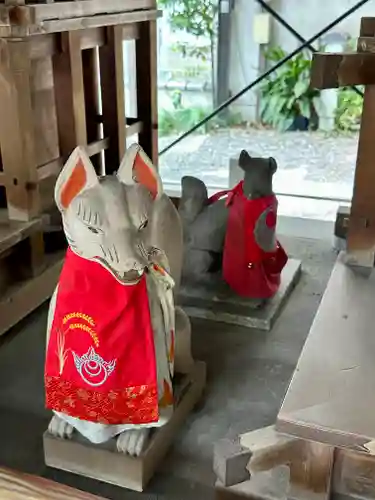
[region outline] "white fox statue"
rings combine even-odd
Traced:
[[[139,145],[134,144],[128,149],[116,175],[98,177],[84,148],[79,147],[74,150],[57,179],[54,198],[62,215],[64,230],[69,246],[59,281],[50,303],[47,331],[45,374],[46,406],[55,412],[48,429],[50,433],[61,438],[69,438],[77,431],[93,443],[103,443],[117,436],[117,450],[138,457],[146,445],[151,428],[163,426],[173,414],[173,377],[175,372],[187,373],[193,365],[190,342],[190,321],[182,310],[174,305],[174,290],[179,285],[182,261],[182,226],[177,211],[168,197],[163,193],[161,179],[151,162]]]

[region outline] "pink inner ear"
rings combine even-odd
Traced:
[[[146,163],[142,157],[142,155],[138,152],[135,158],[133,168],[133,173],[136,181],[141,184],[145,186],[150,192],[153,198],[155,199],[158,193],[158,186],[157,179],[154,173],[150,167]]]
[[[69,178],[63,187],[60,199],[62,207],[65,209],[69,206],[71,202],[83,188],[85,186],[87,178],[85,168],[81,159],[79,159],[71,174]]]

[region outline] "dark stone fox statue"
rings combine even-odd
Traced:
[[[185,282],[200,282],[206,285],[213,284],[222,278],[224,244],[227,248],[226,236],[230,211],[228,207],[228,197],[222,198],[208,199],[207,189],[204,183],[195,177],[185,176],[182,180],[182,193],[179,210],[182,221],[184,234],[184,255],[182,277]],[[257,201],[274,199],[272,207],[263,211],[254,225],[253,233],[256,244],[265,255],[271,255],[279,250],[279,244],[276,239],[275,229],[276,224],[277,201],[274,195],[272,185],[273,176],[277,169],[277,164],[274,158],[253,158],[244,149],[239,156],[239,166],[244,172],[244,180],[240,187],[242,197],[248,205],[247,209],[251,210],[249,200],[253,200],[255,205]],[[269,223],[271,214],[274,222]],[[245,266],[251,268],[252,264],[250,263]],[[239,186],[234,189],[238,191]]]

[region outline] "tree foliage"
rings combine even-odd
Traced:
[[[190,34],[197,36],[208,36],[212,41],[215,34],[215,19],[218,7],[218,0],[158,0],[158,4],[162,8],[168,9],[170,16],[171,27],[175,30],[182,30]]]

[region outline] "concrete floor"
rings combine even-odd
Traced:
[[[44,464],[41,437],[49,421],[49,413],[44,410],[43,375],[44,344],[47,307],[43,306],[29,317],[2,340],[0,354],[0,465],[47,477],[113,500],[162,499],[191,500],[213,498],[212,447],[217,440],[226,437],[234,437],[240,433],[272,424],[276,416],[326,284],[336,257],[328,242],[293,238],[280,238],[291,256],[301,259],[303,264],[303,276],[271,333],[204,321],[193,321],[193,349],[196,358],[206,361],[208,368],[207,394],[204,403],[189,419],[147,491],[142,495],[94,481],[46,468]]]

